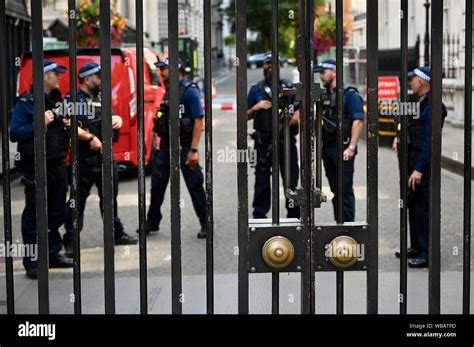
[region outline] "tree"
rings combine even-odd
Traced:
[[[271,50],[271,0],[253,0],[247,2],[247,20],[248,30],[253,33],[257,34],[257,41],[253,44],[249,43],[249,53],[265,52]],[[281,53],[286,54],[290,54],[294,46],[296,39],[298,23],[298,15],[299,9],[298,4],[298,0],[279,0],[279,32],[280,40],[279,44]],[[226,11],[231,27],[231,31],[235,33],[235,0],[232,0]],[[315,0],[315,7],[324,4],[324,0]]]
[[[248,50],[250,54],[265,52],[271,50],[271,0],[253,0],[247,2],[247,25],[250,32],[256,34],[256,39],[248,41]],[[293,55],[296,39],[298,27],[298,15],[299,11],[298,0],[279,0],[279,50],[281,54],[289,55]],[[315,22],[314,45],[315,53],[320,54],[329,51],[336,43],[336,22],[335,17],[324,12],[325,0],[314,0],[315,14]],[[235,0],[232,0],[226,11],[231,28],[231,32],[235,33]],[[348,40],[347,32],[344,27],[343,44],[346,44]],[[320,11],[316,11],[319,7]]]
[[[333,48],[336,44],[336,18],[325,13],[318,15],[315,21],[315,32],[314,43],[315,53],[320,54],[329,51],[332,46]],[[347,43],[348,38],[347,33],[344,29],[343,41],[343,45]]]

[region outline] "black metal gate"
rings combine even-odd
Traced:
[[[337,273],[337,313],[344,313],[344,272],[349,271],[365,271],[367,275],[367,313],[378,314],[378,4],[378,0],[367,0],[367,214],[365,222],[343,223],[342,188],[338,192],[338,221],[332,224],[318,224],[315,211],[325,199],[322,191],[320,87],[313,80],[314,0],[298,0],[299,21],[297,51],[297,62],[301,81],[292,92],[301,100],[300,148],[301,152],[301,186],[294,191],[285,190],[286,196],[294,200],[301,206],[301,219],[285,219],[279,217],[279,175],[272,175],[272,218],[268,220],[251,220],[248,214],[248,163],[238,162],[238,231],[239,253],[238,286],[238,312],[244,314],[249,312],[249,275],[255,273],[272,273],[272,313],[279,313],[279,273],[301,272],[301,314],[315,314],[315,272],[330,271]],[[440,313],[440,184],[443,0],[432,0],[431,49],[431,105],[432,113],[430,197],[429,313]],[[35,129],[36,208],[39,254],[39,314],[49,313],[47,204],[45,150],[44,107],[42,76],[43,66],[42,1],[31,1],[34,77]],[[148,313],[147,263],[145,225],[146,221],[145,206],[143,49],[143,1],[136,0],[137,73],[139,166],[138,189],[139,198],[140,310],[142,314]],[[182,313],[182,289],[180,186],[179,119],[173,116],[170,123],[171,173],[171,227],[172,313]],[[113,223],[112,126],[102,117],[103,146],[104,236],[105,314],[115,314],[115,291]],[[463,313],[470,311],[470,242],[472,67],[472,49],[466,49],[464,221]],[[247,0],[237,0],[235,9],[237,53],[235,60],[237,71],[237,150],[247,151]],[[206,269],[207,313],[214,313],[213,205],[212,116],[211,82],[205,84],[205,147],[208,237],[206,243]],[[170,81],[170,114],[178,114],[179,102],[178,71],[178,21],[179,5],[177,1],[168,1]],[[111,68],[111,53],[110,26],[101,25],[102,114],[111,114]],[[407,206],[403,203],[400,212],[400,245],[401,249],[400,274],[400,313],[407,313]],[[408,0],[401,0],[401,53],[400,62],[402,93],[401,101],[407,101]],[[3,118],[2,148],[3,158],[9,158],[7,94],[7,58],[3,51],[0,57],[1,74],[0,94]],[[74,214],[74,312],[81,314],[80,240],[78,230],[78,212],[77,207]],[[343,75],[337,73],[338,164],[338,186],[343,187],[343,116],[342,111]],[[211,81],[211,0],[204,0],[205,80]],[[3,178],[4,227],[5,242],[12,242],[10,176],[6,173]],[[336,0],[337,42],[337,71],[343,71],[343,0]],[[76,73],[75,0],[69,0],[70,69]],[[274,66],[278,65],[278,0],[272,0],[272,53]],[[14,297],[13,262],[6,258],[6,275],[8,313],[15,314]],[[78,198],[77,131],[72,130],[72,199]],[[406,118],[402,117],[401,180],[407,182],[407,143]],[[274,107],[273,118],[273,172],[279,172],[278,133],[279,115]],[[472,2],[466,0],[466,47],[472,47]],[[5,0],[0,3],[0,41],[6,43]],[[110,23],[110,0],[101,0],[100,23]],[[364,246],[365,256],[361,262],[344,254],[359,246]],[[325,256],[325,248],[335,246],[344,256]],[[70,73],[72,103],[76,101],[75,73]],[[277,98],[278,69],[273,69],[273,97]],[[3,173],[9,172],[9,160],[3,160]],[[407,186],[401,192],[401,201],[407,201]],[[72,123],[77,121],[73,114]]]

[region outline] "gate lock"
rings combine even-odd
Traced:
[[[346,268],[350,267],[355,264],[358,259],[358,243],[354,238],[344,235],[335,238],[331,241],[327,250],[329,260],[336,266],[340,268]]]
[[[263,246],[262,251],[262,255],[264,260],[267,265],[273,268],[283,268],[289,265],[292,261],[294,257],[295,253],[294,246],[290,240],[282,236],[274,236],[267,240]]]

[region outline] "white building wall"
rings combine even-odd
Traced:
[[[465,54],[465,47],[464,43],[465,37],[465,5],[464,1],[456,0],[444,0],[443,29],[444,33],[459,35],[460,41],[460,53],[457,59],[452,60],[456,68],[458,77],[454,79],[443,79],[443,102],[448,106],[448,116],[447,121],[453,124],[463,124],[464,114],[463,106]],[[400,47],[400,0],[379,0],[379,49],[387,49]],[[421,64],[424,60],[424,40],[426,21],[426,11],[424,6],[425,0],[410,0],[408,3],[408,46],[414,46],[418,36],[420,39],[420,58]],[[354,45],[366,46],[365,38],[366,36],[366,21],[354,22],[354,31],[351,38]],[[446,62],[448,50],[446,46],[444,46],[443,54]],[[431,7],[430,9],[430,22],[431,20]]]

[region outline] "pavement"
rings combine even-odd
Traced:
[[[236,111],[215,109],[213,113],[214,179],[214,260],[216,313],[236,313],[237,293],[237,166],[235,162],[219,155],[236,149]],[[394,251],[399,249],[398,164],[395,156],[390,149],[381,147],[379,153],[379,287],[380,313],[398,313],[399,261],[394,256]],[[462,267],[462,225],[463,177],[443,169],[441,177],[441,225],[442,313],[461,313]],[[97,196],[94,190],[86,206],[84,230],[81,234],[82,305],[85,313],[104,313],[103,235]],[[205,313],[205,241],[196,238],[199,227],[185,184],[181,184],[182,212],[182,266],[184,302],[183,307],[185,313]],[[170,198],[168,190],[162,210],[164,216],[160,231],[147,237],[148,292],[150,313],[170,313],[171,268],[170,231]],[[139,261],[138,246],[117,246],[115,251],[116,297],[117,313],[139,313]],[[137,173],[121,175],[118,203],[119,215],[128,233],[135,234],[138,222]],[[72,270],[55,269],[50,271],[50,300],[52,313],[72,313]],[[19,258],[14,260],[16,313],[37,313],[37,282],[26,278]],[[345,313],[365,313],[366,284],[364,272],[346,272],[345,277]],[[408,292],[408,313],[426,313],[428,302],[427,279],[428,271],[409,269]],[[271,309],[271,275],[253,273],[250,277],[250,311],[254,313],[269,313]],[[356,221],[366,220],[366,145],[361,141],[357,160],[354,186],[356,198]],[[316,300],[318,313],[335,313],[335,273],[318,273],[316,275]],[[282,313],[299,313],[300,274],[280,274],[281,281],[280,300]],[[24,205],[23,188],[18,179],[12,182],[12,223],[14,240],[21,240],[20,227],[21,213]],[[235,72],[231,71],[220,76],[216,75],[218,96],[232,101],[235,96]],[[333,222],[332,205],[328,202],[314,212],[318,223]],[[0,313],[6,313],[4,262],[0,258]],[[254,170],[249,167],[249,214],[252,206],[254,180]],[[259,70],[248,70],[249,86],[261,78],[263,73]],[[449,151],[462,150],[462,137],[458,137],[450,143]],[[294,75],[293,69],[283,69],[281,73],[291,79]],[[323,178],[323,191],[331,197],[326,178]],[[149,200],[150,177],[146,178],[147,204]],[[283,199],[281,199],[281,217],[286,216]],[[201,141],[200,153],[204,153],[204,141]],[[0,214],[3,217],[3,205],[1,205]],[[443,139],[448,135],[445,127]]]
[[[460,175],[464,175],[464,157],[465,153],[464,148],[464,129],[465,128],[449,124],[449,114],[442,131],[442,159],[441,163],[443,168]],[[471,163],[474,163],[474,154],[471,148]],[[471,174],[474,180],[473,170],[474,166],[471,166]]]

